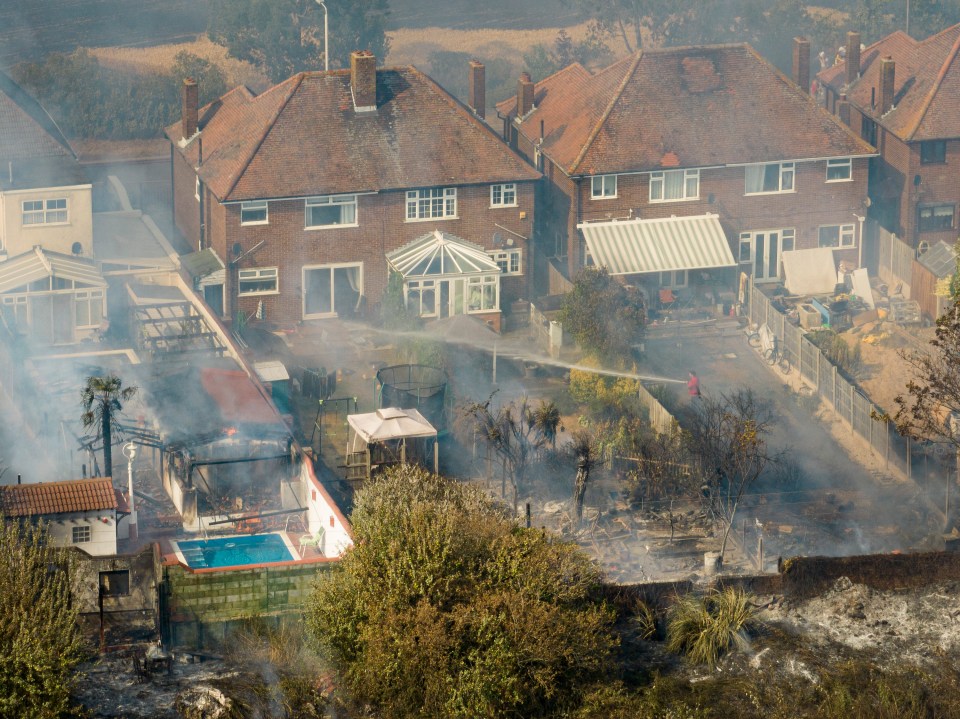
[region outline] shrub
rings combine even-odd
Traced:
[[[667,645],[670,651],[684,655],[696,663],[714,665],[722,654],[732,648],[742,648],[746,646],[746,634],[753,626],[754,611],[744,591],[733,588],[726,588],[718,591],[713,591],[702,597],[688,595],[680,599],[672,609],[667,627]]]

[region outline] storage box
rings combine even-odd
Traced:
[[[822,322],[821,312],[811,304],[801,304],[798,308],[799,318],[801,327],[805,329],[817,328],[821,326]]]

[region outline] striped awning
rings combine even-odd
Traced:
[[[103,288],[108,286],[92,260],[46,251],[37,246],[34,249],[0,264],[0,294],[22,288],[38,280],[49,278],[56,278],[81,284],[85,286]]]
[[[716,215],[707,215],[644,220],[640,219],[579,224],[594,262],[597,266],[605,266],[612,275],[620,275],[666,271],[703,269],[736,266],[728,241]]]

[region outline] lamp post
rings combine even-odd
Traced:
[[[123,455],[128,459],[128,488],[130,515],[128,537],[131,540],[136,540],[138,536],[137,517],[135,506],[133,483],[133,463],[137,454],[138,446],[131,441],[122,446]]]
[[[325,71],[329,71],[329,57],[330,53],[329,50],[328,27],[328,10],[324,0],[316,0],[316,1],[324,11],[324,42],[325,64]]]

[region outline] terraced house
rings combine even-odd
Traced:
[[[408,308],[426,318],[470,313],[499,328],[502,309],[509,300],[529,296],[535,192],[540,174],[514,153],[482,120],[482,113],[461,104],[415,68],[378,69],[372,53],[354,52],[349,70],[299,74],[256,96],[243,86],[198,110],[196,84],[185,82],[182,122],[166,129],[172,150],[174,213],[177,226],[198,250],[211,250],[219,260],[198,281],[209,304],[225,317],[256,315],[283,325],[332,317],[360,317],[375,314],[393,270],[401,275]],[[472,70],[482,83],[482,66]]]
[[[871,176],[871,217],[913,247],[923,251],[943,241],[951,245],[956,241],[960,200],[960,60],[960,25],[955,25],[919,42],[900,30],[863,49],[859,33],[848,32],[846,60],[820,73],[823,103],[866,141],[876,146],[881,155],[874,161]]]
[[[822,247],[835,248],[835,258],[858,262],[867,187],[868,161],[875,150],[817,104],[809,93],[809,42],[796,39],[794,79],[786,77],[745,44],[640,51],[594,74],[576,63],[537,83],[521,75],[516,96],[497,106],[505,138],[545,175],[544,200],[539,213],[542,263],[536,269],[540,290],[555,293],[585,264],[596,263],[647,287],[672,289],[703,281],[732,283],[742,269],[760,282],[780,280],[783,251]]]

